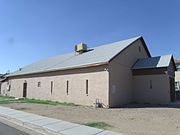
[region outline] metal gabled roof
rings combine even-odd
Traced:
[[[70,53],[49,58],[42,60],[39,61],[29,65],[15,72],[10,74],[9,76],[14,76],[28,74],[38,73],[52,71],[65,69],[69,69],[74,68],[81,67],[89,65],[94,65],[104,63],[104,64],[107,63],[114,57],[134,42],[143,37],[138,36],[130,39],[124,40],[117,42],[112,43],[100,46],[93,48],[92,47],[90,51],[80,54]],[[149,51],[147,50],[148,52],[146,53],[149,53]]]
[[[148,58],[138,59],[136,63],[133,65],[132,69],[142,69],[157,68],[168,67],[170,64],[171,60],[173,56],[171,55],[166,55],[162,56]]]

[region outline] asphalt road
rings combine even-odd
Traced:
[[[14,128],[9,126],[2,123],[0,123],[0,135],[30,135],[26,133],[25,133]]]

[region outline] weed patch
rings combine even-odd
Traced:
[[[83,124],[87,126],[103,129],[106,129],[108,127],[112,127],[104,122],[91,122],[89,123]]]

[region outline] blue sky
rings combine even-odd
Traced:
[[[133,37],[139,35],[143,36],[150,51],[153,56],[157,56],[167,54],[173,54],[176,58],[180,58],[180,0],[0,0],[0,73],[4,73],[8,70],[13,71],[28,64],[40,59],[56,55],[74,51],[74,45],[80,42],[85,42],[89,47],[93,47],[107,43]]]

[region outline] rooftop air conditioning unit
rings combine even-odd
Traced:
[[[86,52],[87,50],[87,45],[83,43],[82,43],[75,45],[75,52],[77,52],[81,54],[82,53]]]

